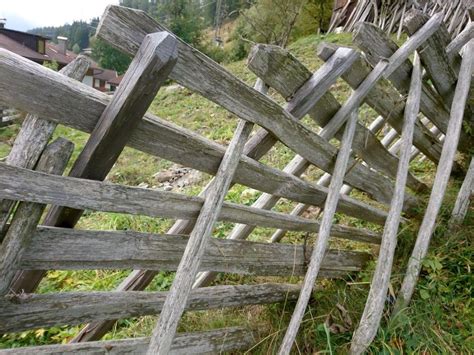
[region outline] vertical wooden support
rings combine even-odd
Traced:
[[[57,125],[56,123],[30,114],[29,113],[23,122],[22,127],[16,138],[13,146],[6,160],[6,164],[29,169],[33,169],[37,163],[41,153],[42,153],[51,137]],[[60,70],[61,74],[79,81],[81,81],[89,69],[90,63],[86,56],[78,56],[76,59]],[[4,231],[10,215],[14,202],[7,200],[0,200],[0,231]]]
[[[132,131],[138,124],[156,95],[159,89],[168,77],[177,60],[177,40],[166,31],[147,35],[124,77],[122,82],[110,103],[104,111],[83,150],[72,168],[70,176],[103,181],[125,146]],[[45,219],[44,225],[73,228],[84,211],[57,206],[50,210]],[[18,274],[11,288],[17,292],[23,290],[27,292],[33,292],[44,275],[45,271],[29,271]]]
[[[11,283],[17,271],[20,260],[34,233],[46,206],[42,204],[25,202],[20,202],[15,212],[11,223],[6,233],[5,239],[0,246],[0,297],[8,293]],[[74,146],[70,141],[60,138],[47,146],[39,159],[36,170],[51,174],[62,174],[68,162],[74,148]]]
[[[426,256],[438,213],[441,206],[445,191],[447,186],[458,145],[463,119],[465,107],[470,88],[470,85],[474,61],[474,38],[466,46],[466,50],[462,63],[451,109],[451,114],[439,165],[438,166],[429,202],[420,228],[418,234],[417,239],[408,264],[406,273],[395,307],[394,313],[396,313],[408,305],[413,294],[420,271],[423,258]]]
[[[242,120],[239,123],[233,138],[225,154],[215,178],[206,195],[205,201],[195,225],[177,271],[172,285],[153,333],[147,353],[152,354],[168,354],[170,350],[180,318],[183,312],[200,265],[203,254],[221,209],[224,198],[231,183],[246,142],[253,128],[253,124]]]
[[[390,279],[393,260],[397,242],[397,235],[402,211],[403,199],[411,155],[414,128],[419,110],[419,104],[422,86],[421,67],[420,61],[416,53],[415,56],[412,77],[412,82],[406,104],[404,126],[401,139],[402,141],[400,149],[400,160],[396,182],[394,195],[387,220],[384,227],[384,231],[376,268],[372,281],[371,286],[364,311],[359,325],[353,336],[350,350],[352,354],[362,354],[375,337],[382,315]]]
[[[342,187],[351,151],[352,142],[358,117],[358,111],[356,110],[351,112],[351,117],[347,123],[341,143],[341,147],[336,162],[334,171],[329,188],[328,197],[324,209],[324,213],[316,242],[311,256],[311,260],[304,281],[300,295],[288,328],[279,351],[279,355],[289,354],[297,333],[316,280],[329,240],[329,236],[336,207],[339,200],[341,187]]]
[[[473,194],[474,190],[474,158],[471,158],[470,166],[467,172],[464,180],[457,197],[452,213],[451,217],[448,224],[450,229],[457,227],[462,223],[465,217],[470,204],[470,199]]]

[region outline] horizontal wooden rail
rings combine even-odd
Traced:
[[[203,353],[218,353],[239,350],[245,350],[251,347],[255,341],[251,331],[241,328],[227,328],[216,330],[192,333],[178,333],[175,338],[169,355],[177,355]],[[40,355],[65,354],[101,354],[105,355],[110,354],[125,354],[144,353],[148,347],[149,338],[137,338],[135,339],[118,340],[59,345],[53,345],[34,347],[17,348],[8,350],[0,350],[0,354],[10,354],[25,355],[36,354]]]
[[[39,65],[0,48],[0,74],[3,79],[0,83],[0,98],[24,110],[89,133],[94,129],[98,119],[110,100],[109,96],[83,84],[77,83]],[[184,129],[150,114],[147,114],[130,136],[129,146],[159,157],[211,174],[215,175],[226,148],[191,131]],[[234,182],[289,199],[322,207],[328,190],[303,181],[291,175],[259,163],[245,156],[242,156],[234,178]],[[386,213],[345,196],[339,202],[339,211],[349,215],[383,225]],[[12,92],[9,82],[16,82],[17,92]],[[31,94],[36,97],[33,101]],[[414,201],[410,201],[413,207]]]
[[[200,94],[206,98],[222,106],[242,119],[258,124],[273,134],[287,146],[316,166],[327,172],[332,172],[337,149],[321,137],[300,123],[289,113],[274,101],[250,87],[203,54],[180,40],[178,44],[179,59],[170,77],[182,85]],[[146,34],[167,29],[162,26],[142,11],[111,5],[106,10],[97,29],[97,36],[129,55],[134,55]],[[351,161],[352,170],[346,175],[346,182],[352,186],[366,192],[373,198],[380,202],[389,204],[392,194],[393,184],[390,180],[362,165]]]
[[[117,269],[130,268],[175,271],[183,254],[188,240],[187,236],[150,234],[127,231],[90,231],[66,229],[41,226],[32,238],[36,241],[27,247],[20,262],[19,269],[59,269],[63,270],[92,269]],[[205,251],[200,271],[213,271],[242,274],[271,275],[279,276],[286,275],[303,275],[305,270],[305,254],[304,247],[300,245],[258,243],[246,241],[224,240],[212,238],[208,247]],[[349,272],[359,270],[369,258],[369,254],[342,250],[329,250],[323,264],[323,269]],[[306,253],[311,252],[311,248],[307,248]]]
[[[50,294],[28,294],[10,295],[0,300],[0,332],[4,333],[13,332],[64,325],[76,325],[89,322],[136,317],[148,315],[158,315],[161,311],[168,292],[145,292],[130,291],[126,292],[65,292]],[[248,305],[267,304],[297,299],[300,286],[289,284],[258,284],[256,285],[219,286],[193,290],[187,303],[186,310],[193,311],[213,309],[227,307],[242,307]]]
[[[89,180],[68,177],[56,176],[10,166],[0,163],[0,198],[57,205],[80,209],[89,209],[101,211],[147,215],[155,217],[196,219],[203,204],[203,197],[196,197],[170,192],[124,186]],[[220,220],[226,220],[231,222],[251,224],[274,228],[285,224],[288,229],[315,232],[319,226],[318,222],[297,218],[276,212],[263,210],[231,203],[224,203],[220,216]],[[333,236],[366,241],[381,242],[378,234],[367,230],[345,227],[335,227]]]

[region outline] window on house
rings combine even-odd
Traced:
[[[40,39],[39,41],[38,39],[38,52],[42,54],[45,54],[45,40]]]

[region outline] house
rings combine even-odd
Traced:
[[[0,47],[8,50],[28,59],[40,64],[55,62],[58,63],[59,69],[65,66],[75,59],[78,55],[73,52],[68,50],[68,39],[65,37],[57,37],[58,43],[54,43],[47,37],[5,28],[5,20],[0,19]],[[116,71],[101,68],[96,62],[90,59],[92,64],[82,82],[98,90],[106,92],[115,91],[123,76],[119,76]]]

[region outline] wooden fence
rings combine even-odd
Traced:
[[[79,83],[90,63],[82,56],[57,73],[4,50],[0,50],[0,101],[27,114],[9,157],[0,166],[0,332],[5,333],[62,325],[87,324],[69,344],[0,351],[4,353],[131,352],[155,354],[215,352],[248,349],[256,342],[251,329],[229,328],[197,333],[175,334],[182,312],[299,300],[279,352],[289,354],[317,277],[333,279],[361,269],[371,256],[367,253],[327,247],[330,237],[380,245],[380,252],[367,306],[352,343],[352,352],[361,353],[374,337],[384,306],[399,224],[420,214],[419,192],[429,192],[429,187],[409,170],[409,161],[423,156],[439,166],[432,193],[399,300],[399,308],[409,301],[433,228],[451,170],[464,171],[454,159],[456,151],[468,153],[470,146],[471,107],[466,105],[473,65],[474,40],[462,33],[450,43],[441,13],[430,17],[416,11],[405,17],[409,38],[400,48],[375,26],[367,23],[357,23],[354,41],[361,51],[322,43],[316,53],[325,63],[313,73],[284,49],[268,45],[255,45],[247,64],[259,79],[252,89],[203,54],[178,39],[143,12],[112,5],[105,12],[97,32],[98,36],[134,58],[119,88],[112,97]],[[146,112],[161,86],[169,78],[221,106],[240,120],[228,148]],[[198,196],[124,186],[103,182],[125,146],[216,176]],[[114,292],[67,292],[48,294],[33,293],[47,270],[129,269],[134,270]],[[177,220],[166,234],[73,229],[85,210],[113,212],[169,218]],[[97,341],[111,329],[117,319],[161,314],[151,338],[110,341]],[[263,284],[209,287],[217,272],[269,276],[305,276],[303,284]],[[62,176],[74,146],[62,137],[49,144],[57,123],[91,134],[68,176]],[[258,162],[279,141],[294,151],[295,157],[282,171]],[[250,206],[223,201],[228,189],[236,182],[264,193]],[[170,292],[144,292],[158,271],[177,271]],[[287,230],[319,234],[314,246],[279,244]],[[385,227],[383,233],[333,223],[335,212]],[[268,244],[246,241],[256,226],[276,229]],[[339,102],[330,90],[340,77],[354,90],[345,102]],[[236,223],[226,239],[210,238],[217,220]],[[380,115],[367,127],[359,118],[359,107],[366,104]],[[271,209],[283,198],[299,203],[289,215]],[[318,182],[309,181],[301,176],[312,165],[324,173]],[[468,188],[463,188],[453,225],[461,222]],[[284,97],[288,103],[282,107],[265,94],[269,86]],[[322,218],[315,220],[302,217],[310,205],[318,208]],[[299,121],[307,115],[322,129],[316,131]],[[365,194],[371,203],[349,196],[353,189]],[[333,137],[341,142],[339,148],[332,144]],[[472,182],[472,167],[465,181]]]

